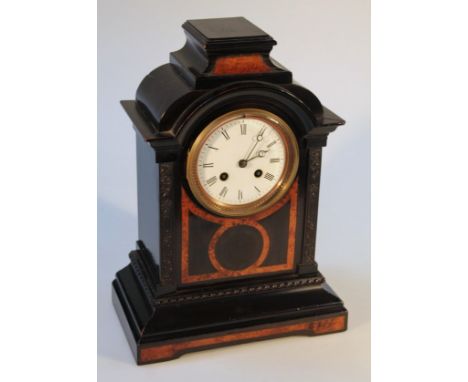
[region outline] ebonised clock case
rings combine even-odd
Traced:
[[[315,246],[322,149],[326,144],[328,134],[345,122],[322,104],[313,93],[292,81],[292,74],[269,57],[269,50],[277,42],[243,18],[188,21],[184,26],[189,41],[182,50],[171,54],[171,62],[154,70],[141,82],[135,101],[122,101],[122,105],[131,119],[137,132],[138,197],[139,238],[137,248],[130,253],[130,264],[118,272],[113,284],[113,301],[138,364],[162,361],[175,358],[186,352],[230,344],[294,334],[316,335],[346,330],[347,312],[342,302],[326,283],[315,262]],[[204,253],[203,240],[184,242],[185,228],[183,218],[187,203],[193,208],[203,210],[192,195],[185,176],[186,153],[194,139],[209,122],[223,114],[236,109],[253,107],[267,110],[283,118],[293,130],[300,148],[297,180],[291,192],[295,192],[295,223],[292,261],[279,271],[262,272],[258,266],[254,273],[222,274],[218,277],[191,278],[184,273],[184,245],[189,247],[191,269],[202,269],[207,263]],[[269,217],[269,236],[275,238],[274,248],[287,247],[292,235],[284,226],[285,216],[292,217],[291,197],[281,209],[289,208],[289,215],[280,209]],[[233,59],[239,61],[227,72],[216,73],[217,61]],[[206,227],[197,222],[191,235],[202,239]],[[237,33],[236,43],[222,34],[227,22],[233,35]],[[208,25],[215,37],[205,38],[202,25]],[[235,241],[242,238],[244,227],[237,227]],[[199,61],[200,50],[204,50],[205,65]],[[263,60],[264,66],[258,65],[258,56]],[[257,64],[248,64],[254,56]],[[242,34],[247,28],[252,35]]]

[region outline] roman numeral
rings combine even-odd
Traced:
[[[247,126],[244,122],[244,124],[240,124],[241,135],[246,135],[247,131]]]
[[[273,146],[277,141],[275,141],[271,142],[271,143],[267,145],[267,148],[269,148]]]
[[[243,194],[241,190],[238,190],[238,199],[240,202],[243,198]]]
[[[229,141],[230,137],[227,131],[223,129],[222,128],[221,132],[223,136],[224,136],[227,141],[228,139]]]
[[[224,197],[225,197],[228,191],[228,189],[225,185],[219,194],[219,196]]]
[[[254,186],[255,189],[260,193],[261,193],[261,191],[258,187]]]
[[[205,163],[201,166],[203,166],[203,168],[212,168],[214,165],[214,163]]]
[[[280,158],[271,158],[270,161],[270,163],[276,163],[280,162]]]
[[[271,174],[267,172],[264,176],[264,178],[270,181],[272,181],[274,179],[274,175]]]
[[[212,177],[206,181],[207,185],[210,186],[211,186],[216,183],[217,179],[217,176],[214,176]]]

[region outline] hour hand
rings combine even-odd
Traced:
[[[256,155],[248,159],[247,161],[249,161],[256,158],[260,157],[260,158],[264,157],[269,150],[259,150]]]
[[[246,160],[244,159],[239,161],[239,166],[242,168],[246,167],[248,162],[252,160],[253,159],[257,158],[261,157],[260,158],[264,157],[269,150],[259,150],[256,155]]]

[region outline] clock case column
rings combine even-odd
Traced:
[[[326,283],[315,262],[315,246],[322,147],[326,145],[327,135],[345,122],[322,105],[310,91],[293,82],[291,73],[268,56],[276,41],[241,17],[231,19],[194,20],[184,23],[188,41],[184,48],[171,54],[171,62],[156,69],[145,78],[138,89],[135,101],[122,101],[122,105],[132,121],[137,133],[138,198],[139,238],[136,250],[130,253],[130,264],[118,272],[113,283],[113,301],[138,364],[162,361],[175,358],[186,352],[230,344],[300,333],[310,335],[323,334],[346,330],[347,312],[342,302]],[[285,116],[295,125],[301,152],[299,176],[298,252],[294,272],[188,287],[180,284],[181,202],[181,187],[186,186],[184,178],[184,157],[192,138],[206,120],[237,105],[261,107]],[[223,37],[219,26],[227,23],[241,31],[250,30],[251,36],[239,31],[239,38]],[[207,37],[206,25],[218,36]]]

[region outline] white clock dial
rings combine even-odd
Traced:
[[[209,135],[200,151],[197,160],[197,171],[200,183],[207,194],[221,202],[233,205],[241,205],[257,201],[271,191],[280,179],[284,170],[285,160],[285,148],[283,140],[279,133],[269,124],[263,120],[252,118],[239,118],[221,125]]]
[[[200,134],[201,138],[194,143],[188,159],[188,178],[195,195],[200,197],[199,201],[209,208],[215,206],[217,212],[238,216],[249,213],[252,209],[242,210],[243,207],[249,207],[265,203],[282,192],[281,188],[288,172],[294,172],[298,169],[291,167],[291,163],[297,162],[297,145],[293,133],[283,121],[269,118],[272,114],[265,111],[260,111],[256,113],[240,112],[234,114],[230,113],[211,124]],[[296,174],[289,174],[289,180]]]

